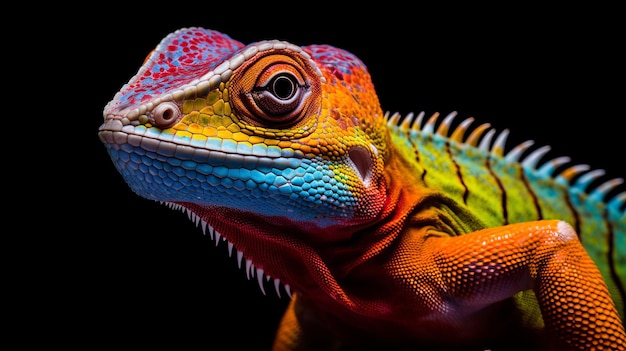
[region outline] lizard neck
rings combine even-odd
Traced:
[[[425,185],[420,176],[423,172],[418,163],[405,154],[393,154],[385,163],[385,172],[381,186],[385,188],[386,198],[384,208],[379,217],[354,231],[348,244],[331,246],[320,252],[331,274],[317,284],[324,286],[332,278],[332,289],[314,289],[302,291],[299,296],[302,310],[312,314],[331,330],[351,330],[345,337],[357,340],[367,331],[377,331],[372,337],[401,342],[409,335],[430,339],[437,327],[448,329],[454,321],[439,320],[434,306],[441,306],[440,296],[430,291],[411,291],[409,280],[399,278],[413,275],[416,279],[430,274],[421,263],[420,255],[427,239],[434,236],[458,235],[483,226],[465,208],[440,192]],[[468,336],[458,337],[472,339],[471,332]]]
[[[323,268],[324,273],[314,278],[318,285],[302,289],[298,293],[306,295],[307,300],[317,301],[321,305],[334,306],[337,302],[345,308],[363,311],[361,300],[371,298],[363,295],[367,292],[377,291],[384,296],[388,287],[371,285],[375,282],[387,284],[389,273],[386,268],[404,234],[407,226],[428,225],[423,218],[415,218],[415,214],[425,207],[437,207],[442,199],[438,193],[424,186],[420,177],[421,172],[416,163],[390,149],[385,165],[385,171],[377,186],[381,195],[385,197],[383,206],[378,216],[368,222],[348,227],[337,228],[338,235],[346,239],[317,246],[313,249],[319,257],[317,270]],[[426,218],[427,223],[432,218]],[[435,223],[439,220],[434,218]]]

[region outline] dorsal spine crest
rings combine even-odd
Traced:
[[[507,151],[505,144],[510,131],[506,128],[496,136],[494,141],[492,142],[496,132],[489,123],[484,123],[474,128],[466,139],[465,136],[475,119],[471,116],[463,120],[450,132],[454,118],[458,115],[456,111],[448,113],[439,124],[440,116],[438,112],[433,113],[424,124],[425,111],[415,115],[412,111],[403,118],[400,113],[385,112],[385,117],[388,126],[401,132],[412,132],[408,135],[417,133],[423,135],[438,135],[445,138],[461,147],[473,147],[488,153],[490,158],[503,158],[505,162],[516,163],[527,171],[535,174],[540,177],[548,178],[567,187],[573,192],[582,192],[588,194],[588,201],[599,201],[605,203],[609,209],[626,213],[626,191],[607,198],[616,188],[625,182],[621,177],[608,180],[595,187],[590,185],[605,174],[604,170],[594,169],[584,164],[574,165],[561,169],[572,160],[566,156],[562,156],[547,160],[540,165],[540,161],[550,150],[550,146],[545,145],[529,152],[529,149],[536,143],[532,140],[526,140]],[[522,156],[528,151],[528,155]]]

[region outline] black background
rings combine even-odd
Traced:
[[[267,350],[286,301],[268,289],[268,296],[263,296],[255,281],[249,281],[223,246],[217,247],[183,214],[134,195],[117,174],[97,136],[104,106],[136,72],[145,57],[167,34],[181,27],[199,26],[219,30],[244,43],[267,39],[283,39],[299,45],[330,44],[352,51],[368,66],[384,110],[402,112],[458,112],[457,122],[473,115],[477,124],[489,121],[497,130],[510,129],[509,147],[531,138],[539,145],[552,145],[551,156],[568,156],[617,176],[625,176],[622,122],[624,118],[623,22],[612,8],[449,8],[433,11],[416,7],[400,8],[381,3],[364,11],[364,5],[338,7],[334,4],[302,3],[298,9],[270,3],[252,9],[242,3],[179,3],[157,8],[155,4],[134,9],[116,4],[98,5],[82,14],[76,25],[59,35],[66,46],[58,49],[71,64],[61,75],[70,88],[62,91],[64,107],[58,109],[71,121],[57,132],[68,145],[56,151],[60,159],[68,160],[67,167],[51,167],[49,171],[62,173],[69,184],[59,185],[56,200],[72,201],[73,206],[56,217],[62,249],[53,258],[63,265],[45,270],[51,283],[45,287],[59,293],[45,303],[51,322],[60,314],[72,320],[50,338],[88,345],[146,347],[195,344],[210,347],[223,343],[235,348]]]

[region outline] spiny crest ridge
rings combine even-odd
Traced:
[[[625,181],[621,178],[614,178],[604,182],[590,189],[591,183],[606,173],[600,169],[593,170],[587,165],[573,165],[559,171],[557,170],[572,160],[568,157],[562,156],[548,160],[539,166],[541,160],[550,150],[550,146],[542,146],[532,151],[526,156],[522,155],[534,145],[534,140],[525,141],[507,151],[505,145],[510,130],[505,129],[496,136],[496,132],[489,123],[484,123],[472,129],[469,135],[465,137],[470,128],[469,127],[474,121],[474,117],[468,117],[461,122],[450,132],[454,118],[457,116],[457,111],[447,114],[439,124],[440,114],[436,112],[426,119],[423,111],[416,115],[411,112],[403,118],[398,112],[391,114],[388,110],[384,116],[389,127],[422,134],[436,134],[463,145],[475,147],[487,153],[492,157],[500,157],[509,162],[518,162],[524,168],[542,176],[554,178],[557,182],[565,184],[575,191],[586,192],[594,200],[605,201],[610,209],[621,212],[626,212],[626,191],[617,194],[606,200],[607,195]],[[495,141],[492,141],[495,135]]]

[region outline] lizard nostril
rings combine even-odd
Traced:
[[[152,116],[154,120],[154,124],[158,127],[162,129],[170,127],[182,116],[182,113],[179,106],[172,102],[164,102],[154,108],[152,112]]]
[[[362,181],[366,186],[369,185],[370,177],[371,179],[373,161],[369,151],[365,147],[361,146],[355,146],[350,149],[348,153],[348,157],[350,161],[360,177]]]

